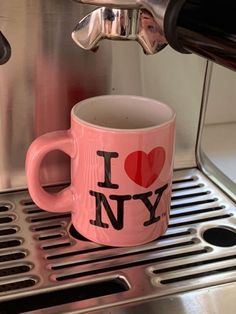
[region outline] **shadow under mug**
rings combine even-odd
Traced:
[[[75,105],[71,112],[71,129],[64,131],[57,131],[46,134],[36,139],[31,145],[27,153],[26,164],[26,170],[29,192],[34,202],[41,208],[51,212],[58,212],[71,211],[73,225],[80,234],[88,239],[101,244],[113,246],[129,246],[145,244],[159,237],[166,231],[168,224],[171,199],[171,189],[173,169],[175,134],[175,112],[168,106],[158,101],[142,97],[125,95],[110,95],[94,97],[84,100]],[[45,191],[40,184],[40,166],[46,154],[54,150],[60,150],[71,157],[71,185],[58,193],[50,193]]]

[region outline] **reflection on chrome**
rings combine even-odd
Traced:
[[[73,40],[82,48],[88,50],[96,50],[100,40],[104,39],[121,40],[135,40],[140,43],[143,49],[146,54],[154,54],[164,48],[167,44],[167,42],[160,25],[150,12],[144,9],[119,9],[102,7],[95,10],[82,19],[78,24],[72,34]]]

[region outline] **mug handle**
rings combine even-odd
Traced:
[[[40,168],[42,161],[46,155],[50,152],[55,150],[59,150],[67,154],[72,158],[76,155],[76,148],[75,141],[70,130],[66,131],[58,131],[47,133],[35,139],[29,148],[27,153],[26,160],[26,173],[28,185],[29,192],[33,200],[37,206],[48,211],[55,212],[65,212],[72,211],[73,203],[75,199],[75,195],[72,190],[71,186],[64,189],[57,193],[49,193],[44,190],[41,186],[39,176],[40,172]]]

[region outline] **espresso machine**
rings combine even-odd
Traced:
[[[236,231],[236,182],[235,159],[236,110],[235,106],[236,30],[235,25],[236,7],[232,0],[223,2],[202,0],[66,0],[1,0],[0,7],[0,286],[0,313],[131,313],[211,313],[235,313],[236,273],[235,259]],[[102,246],[91,242],[79,235],[70,224],[70,213],[54,214],[46,212],[34,204],[28,192],[25,174],[25,156],[30,143],[37,137],[47,132],[69,128],[70,111],[74,104],[86,98],[106,94],[121,94],[140,95],[160,100],[172,106],[177,114],[177,126],[172,200],[169,227],[165,235],[155,241],[138,247],[122,248]],[[48,155],[43,163],[40,180],[46,189],[57,190],[70,182],[69,158],[58,151]]]

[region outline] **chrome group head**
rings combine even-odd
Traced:
[[[104,39],[119,40],[131,40],[139,42],[142,47],[145,54],[154,54],[160,51],[168,44],[163,29],[163,22],[167,6],[170,0],[155,0],[126,0],[79,0],[78,2],[96,5],[99,7],[86,16],[78,23],[73,32],[72,35],[73,40],[82,48],[88,50],[96,50],[99,44],[100,40]]]

